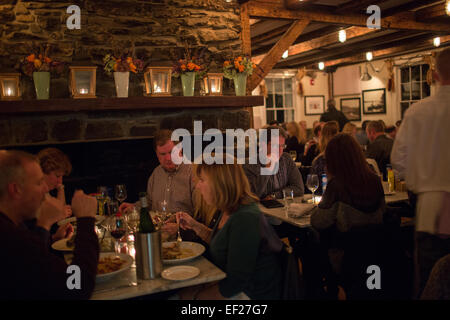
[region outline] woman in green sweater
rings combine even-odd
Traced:
[[[188,299],[222,299],[242,297],[246,296],[252,299],[279,299],[281,294],[281,286],[282,280],[280,260],[278,254],[282,247],[281,242],[263,216],[256,203],[258,198],[251,193],[249,183],[241,166],[235,163],[227,164],[198,165],[195,170],[198,180],[196,187],[208,205],[214,205],[221,213],[215,227],[211,229],[195,220],[190,215],[180,212],[176,214],[183,229],[192,229],[204,240],[209,243],[209,251],[210,257],[215,264],[226,272],[227,277],[219,282],[212,285],[200,286],[186,290],[180,293],[181,298]]]

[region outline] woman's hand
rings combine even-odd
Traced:
[[[68,218],[71,216],[72,216],[72,209],[70,205],[65,205],[64,209],[65,217]]]
[[[188,214],[184,212],[178,212],[177,211],[176,216],[177,221],[179,221],[180,226],[183,230],[190,229],[194,229],[198,223],[193,217]]]

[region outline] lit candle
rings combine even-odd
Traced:
[[[162,92],[161,88],[157,85],[155,83],[155,92]]]
[[[13,96],[13,92],[9,86],[7,89],[6,96]]]
[[[88,94],[88,89],[84,88],[81,88],[80,90],[80,94]]]
[[[212,85],[211,87],[211,91],[215,93],[219,91],[217,90],[215,85]]]

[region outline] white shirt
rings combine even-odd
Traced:
[[[422,100],[412,105],[405,113],[404,118],[395,139],[391,156],[391,163],[394,169],[398,171],[400,178],[405,180],[407,188],[418,195],[416,230],[426,232],[435,233],[436,219],[442,208],[441,204],[446,193],[450,193],[450,85],[439,87],[435,95]]]

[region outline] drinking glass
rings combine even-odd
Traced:
[[[126,234],[127,229],[126,224],[124,217],[120,216],[115,216],[112,220],[112,224],[110,232],[111,236],[115,239],[115,251],[116,253],[120,253],[120,241]]]
[[[134,207],[133,207],[127,212],[126,216],[126,220],[128,228],[129,231],[134,235],[136,234],[140,219],[140,215],[136,208]]]
[[[286,209],[290,204],[294,202],[294,190],[292,189],[283,189],[282,191],[283,195],[283,199],[285,204]]]
[[[117,201],[110,201],[108,204],[107,209],[108,207],[108,216],[115,216],[119,211],[119,205]]]
[[[314,200],[315,195],[315,191],[318,189],[319,185],[319,180],[317,175],[315,174],[308,174],[306,184],[308,189],[312,192],[313,196],[313,204],[315,204],[315,198]]]
[[[127,193],[125,185],[116,185],[115,190],[115,197],[121,204],[127,197]]]
[[[295,162],[297,157],[297,152],[295,150],[291,150],[290,152],[289,150],[289,153],[293,161]]]

